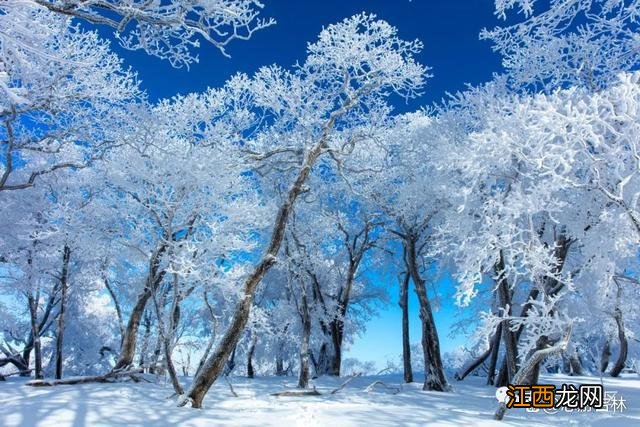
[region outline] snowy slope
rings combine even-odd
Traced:
[[[345,379],[323,378],[315,381],[316,388],[324,394],[317,397],[274,397],[269,394],[295,386],[295,378],[258,378],[254,380],[233,377],[232,382],[239,397],[233,397],[224,381],[218,382],[210,392],[203,410],[175,407],[175,402],[167,397],[173,393],[169,384],[141,383],[90,384],[41,388],[26,387],[23,379],[12,377],[6,382],[0,384],[0,426],[175,426],[259,425],[288,426],[337,426],[438,425],[449,426],[472,425],[578,425],[627,426],[640,425],[640,379],[633,377],[618,379],[604,378],[605,391],[615,391],[626,399],[627,410],[622,413],[529,413],[522,409],[509,411],[503,423],[496,422],[491,419],[496,406],[493,387],[483,386],[483,378],[470,378],[462,382],[454,382],[454,391],[450,393],[424,392],[420,390],[420,384],[402,385],[401,393],[394,395],[382,387],[370,392],[363,391],[374,380],[379,379],[390,385],[400,385],[401,378],[397,376],[359,377],[335,395],[327,394]],[[600,378],[552,376],[543,378],[544,382],[560,383],[565,382],[599,383]]]

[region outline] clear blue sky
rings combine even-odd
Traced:
[[[143,87],[152,99],[203,90],[210,86],[219,86],[237,71],[252,73],[263,65],[275,63],[285,67],[304,60],[306,43],[314,40],[323,26],[363,11],[374,13],[397,27],[401,36],[407,39],[417,38],[423,41],[425,48],[418,58],[422,63],[431,67],[434,77],[430,79],[423,97],[406,105],[403,100],[396,105],[399,110],[413,109],[439,101],[448,93],[464,89],[466,83],[475,84],[489,80],[493,72],[500,72],[500,58],[492,52],[488,43],[477,39],[482,27],[492,27],[500,23],[493,14],[493,0],[329,0],[317,1],[295,0],[264,0],[263,17],[274,17],[278,24],[259,32],[248,42],[234,42],[229,48],[232,59],[223,57],[213,48],[204,43],[199,51],[200,61],[189,70],[172,68],[168,63],[138,52],[128,52],[116,48],[128,64],[138,71]],[[381,365],[385,360],[401,353],[401,341],[400,328],[401,314],[397,304],[397,281],[395,277],[384,278],[390,286],[392,298],[388,307],[369,323],[366,333],[357,340],[346,356],[375,361]],[[443,295],[441,308],[435,313],[443,352],[451,350],[463,342],[462,337],[450,338],[451,325],[456,321],[455,308],[447,295],[451,293],[453,285],[449,280],[442,280],[437,285]],[[419,342],[420,336],[417,300],[412,292],[410,301],[411,311],[411,334],[413,342]]]

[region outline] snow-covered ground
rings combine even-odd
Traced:
[[[207,426],[230,425],[324,426],[335,427],[349,426],[448,425],[452,426],[473,425],[563,425],[640,426],[640,379],[636,376],[617,379],[603,378],[605,391],[615,391],[624,398],[627,409],[623,412],[587,412],[529,413],[522,409],[514,409],[508,412],[504,422],[492,421],[492,415],[497,405],[494,388],[483,386],[483,378],[471,377],[462,382],[453,382],[454,391],[449,393],[426,392],[420,391],[420,384],[403,385],[400,393],[393,395],[382,386],[366,393],[365,388],[377,378],[392,386],[400,386],[400,376],[358,377],[336,395],[329,395],[330,391],[342,383],[345,379],[323,378],[313,381],[322,396],[288,397],[274,397],[271,393],[295,387],[295,378],[233,378],[232,382],[239,397],[233,397],[226,383],[220,380],[209,393],[205,409],[176,408],[174,400],[167,398],[173,393],[170,384],[135,383],[90,384],[37,388],[25,386],[23,379],[12,377],[7,382],[0,382],[0,426],[75,426]],[[599,383],[601,378],[548,376],[542,382]]]

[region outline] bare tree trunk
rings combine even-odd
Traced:
[[[216,338],[217,332],[217,327],[218,321],[212,306],[209,301],[206,289],[203,293],[204,300],[209,312],[211,319],[211,337],[210,337],[204,352],[199,362],[198,366],[194,375],[194,378],[198,376],[200,371],[212,348]]]
[[[172,337],[165,327],[161,307],[154,293],[153,298],[156,313],[158,322],[158,340],[162,342],[162,347],[164,352],[165,364],[167,370],[173,387],[176,394],[180,396],[184,394],[184,390],[178,378],[172,359],[172,343],[171,345]],[[169,332],[173,329],[173,325],[169,325]],[[174,287],[177,285],[174,282]],[[175,298],[174,303],[175,305]]]
[[[502,329],[503,338],[505,345],[505,358],[508,377],[507,381],[513,378],[518,368],[517,363],[518,357],[516,337],[511,329],[509,320],[505,320]],[[511,296],[511,291],[505,273],[504,253],[500,249],[499,258],[495,268],[498,283],[497,288],[500,305],[502,309],[507,309],[505,316],[510,317],[512,313],[511,309],[512,305]]]
[[[576,375],[581,376],[583,373],[582,368],[582,364],[579,357],[575,354],[570,357],[569,358],[569,363],[571,370],[570,376],[571,375]]]
[[[425,379],[423,389],[425,390],[444,391],[448,389],[441,359],[438,334],[435,325],[432,311],[428,297],[425,283],[419,274],[416,250],[416,240],[414,236],[409,236],[405,239],[406,251],[406,260],[414,285],[420,305],[420,315],[422,326],[422,343],[424,355],[425,369]]]
[[[29,310],[30,314],[30,321],[32,332],[34,339],[34,344],[33,346],[35,358],[35,379],[43,379],[42,368],[42,363],[41,344],[39,326],[37,320],[37,307],[38,303],[35,297],[30,293],[28,297]]]
[[[37,329],[40,336],[47,331],[53,322],[50,318],[53,309],[57,301],[56,300],[59,292],[60,282],[56,281],[54,286],[48,298],[43,315],[38,325]],[[25,347],[22,350],[22,355],[18,357],[21,359],[19,360],[12,355],[12,360],[16,360],[20,365],[24,365],[25,369],[20,369],[20,376],[27,377],[31,375],[31,371],[29,369],[31,352],[33,351],[35,343],[33,332],[33,328],[30,327]],[[31,257],[28,262],[31,263]],[[38,305],[36,300],[36,309]]]
[[[164,366],[161,360],[161,356],[164,354],[163,349],[163,341],[162,337],[158,333],[156,340],[149,368],[149,373],[159,375],[164,375]]]
[[[331,325],[327,324],[323,317],[328,317],[328,310],[323,296],[321,287],[317,275],[312,271],[306,268],[306,271],[311,280],[314,306],[319,307],[323,315],[320,316],[319,321],[320,329],[323,335],[323,340],[318,352],[318,358],[314,362],[315,371],[317,376],[331,374],[333,363],[333,356],[330,352],[329,347],[333,342]],[[302,246],[297,239],[295,233],[291,233],[298,247]]]
[[[340,324],[336,318],[330,324],[332,347],[333,351],[331,356],[329,359],[329,368],[327,373],[332,376],[340,376],[341,364],[342,360],[341,355],[342,357],[342,339],[340,329]]]
[[[497,328],[492,341],[491,348],[491,353],[489,361],[489,365],[487,375],[487,385],[494,385],[495,379],[495,374],[502,333],[503,324],[499,323]]]
[[[145,327],[144,334],[142,340],[142,344],[139,353],[139,360],[138,364],[141,368],[148,364],[146,360],[147,352],[151,335],[151,316],[147,310],[144,315],[144,329]]]
[[[277,355],[276,356],[276,370],[275,372],[276,376],[284,376],[285,374],[284,367],[284,363],[282,355],[283,354],[279,351]]]
[[[628,350],[628,343],[625,332],[625,328],[621,309],[620,308],[622,296],[622,286],[616,281],[616,285],[618,286],[617,295],[617,301],[614,313],[614,318],[616,322],[618,332],[618,336],[620,344],[620,348],[617,360],[616,361],[610,372],[610,377],[618,377],[624,368],[626,362]]]
[[[194,380],[188,394],[193,408],[200,408],[205,395],[222,371],[226,361],[238,342],[242,334],[248,320],[256,290],[265,275],[276,262],[276,258],[281,246],[289,216],[298,196],[303,192],[303,188],[312,168],[325,147],[329,129],[333,127],[337,115],[333,115],[326,126],[322,137],[308,152],[295,180],[278,212],[268,249],[244,283],[243,296],[237,306],[229,327],[214,354],[208,358],[199,374]],[[184,405],[188,402],[184,400],[180,405]]]
[[[492,351],[492,347],[490,347],[479,356],[474,359],[469,363],[467,365],[461,372],[454,374],[454,378],[459,381],[463,380],[465,377],[474,371],[483,364],[485,360],[489,357]]]
[[[326,341],[322,342],[318,354],[317,362],[315,367],[316,371],[316,375],[321,376],[319,375],[329,374],[332,363],[332,357],[329,352],[329,344],[327,341],[331,341],[332,339],[330,335],[329,328],[325,326],[327,331],[323,331]]]
[[[616,321],[618,329],[618,335],[620,343],[620,348],[617,360],[616,361],[610,372],[610,377],[618,377],[624,368],[625,366],[628,350],[628,342],[626,338],[622,316],[619,308],[616,308]]]
[[[403,276],[400,286],[400,299],[399,304],[402,311],[402,337],[403,359],[403,370],[405,383],[409,383],[413,382],[413,375],[411,363],[411,355],[409,331],[408,295],[410,276],[408,270]]]
[[[167,249],[167,241],[159,245],[150,258],[149,265],[149,270],[144,290],[138,296],[138,298],[130,315],[122,342],[119,358],[113,370],[124,369],[132,364],[135,352],[140,321],[144,313],[147,302],[156,291],[163,279],[166,271],[160,269],[161,258]]]
[[[464,379],[468,375],[475,370],[484,363],[486,359],[493,354],[496,353],[497,358],[497,354],[494,350],[495,346],[500,342],[501,326],[502,324],[500,323],[497,328],[496,332],[492,336],[490,340],[489,348],[479,356],[470,363],[467,366],[462,372],[455,375],[455,378],[460,381]],[[494,371],[495,369],[495,362],[494,364]]]
[[[302,332],[302,337],[299,356],[300,358],[300,368],[298,384],[298,388],[307,388],[308,386],[310,374],[309,361],[311,326],[311,321],[308,304],[307,303],[306,295],[303,294],[302,299],[301,310]]]
[[[346,283],[344,287],[340,289],[337,299],[338,301],[338,312],[334,319],[330,322],[330,331],[333,347],[333,354],[330,363],[328,374],[334,376],[340,376],[342,357],[342,347],[344,336],[344,327],[347,310],[350,300],[350,294],[352,289],[355,276],[361,257],[354,258],[353,255],[349,261],[349,266],[346,279]]]
[[[103,277],[103,281],[108,292],[115,306],[116,312],[118,319],[118,323],[120,334],[120,347],[122,347],[123,342],[125,334],[125,330],[123,317],[121,308],[114,291],[110,284],[108,279],[105,274]]]
[[[145,290],[139,295],[130,315],[123,339],[118,361],[114,369],[118,370],[126,368],[132,364],[135,353],[137,338],[137,333],[139,329],[140,321],[144,313],[145,308],[148,301],[151,296],[151,292],[149,290]]]
[[[224,376],[228,376],[232,373],[236,366],[235,359],[237,349],[237,345],[231,353],[224,366],[224,370],[223,374]]]
[[[254,353],[256,348],[257,341],[257,337],[254,332],[252,334],[251,341],[247,356],[247,377],[253,379],[255,375],[255,373],[252,361]]]
[[[60,309],[58,317],[56,336],[56,354],[55,375],[55,379],[62,379],[63,357],[63,346],[64,328],[65,326],[64,321],[66,306],[68,283],[68,270],[71,251],[68,245],[65,245],[63,251],[63,260],[62,271],[60,279],[61,287]]]
[[[606,372],[607,369],[609,364],[609,360],[611,355],[610,347],[610,343],[608,339],[605,343],[601,354],[600,371],[602,373]]]
[[[340,376],[342,357],[342,348],[344,337],[344,331],[345,321],[355,278],[361,262],[366,252],[374,246],[374,240],[371,236],[371,230],[376,226],[371,221],[367,220],[359,231],[353,235],[338,221],[337,225],[339,229],[344,235],[344,243],[349,256],[349,265],[346,276],[345,285],[339,291],[337,296],[338,312],[331,324],[331,332],[334,351],[332,362],[329,375]]]

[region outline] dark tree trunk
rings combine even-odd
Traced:
[[[580,376],[583,374],[582,365],[579,356],[575,355],[572,355],[569,359],[569,365],[571,369],[570,375],[576,375]]]
[[[347,273],[345,286],[341,288],[338,297],[338,311],[337,315],[330,324],[330,328],[333,347],[333,354],[331,360],[330,368],[328,374],[334,376],[340,376],[342,357],[342,347],[344,336],[345,319],[350,301],[350,296],[357,269],[362,258],[363,252],[356,255],[350,254],[349,267]]]
[[[205,304],[209,312],[211,319],[211,334],[204,352],[199,362],[198,366],[194,375],[194,378],[198,376],[212,348],[216,338],[218,321],[214,310],[209,301],[206,289],[203,294]]]
[[[316,361],[315,367],[316,371],[316,375],[320,376],[321,375],[329,374],[332,363],[332,357],[329,350],[329,345],[327,341],[323,341],[318,352],[318,357]],[[331,337],[327,327],[327,329],[324,333],[324,338],[329,341],[331,341]]]
[[[257,337],[254,333],[252,336],[251,341],[247,356],[247,377],[253,379],[255,375],[255,373],[252,361],[254,353],[256,348],[257,341]]]
[[[604,344],[603,349],[601,354],[600,371],[601,373],[605,373],[608,367],[611,354],[610,347],[610,343],[608,339]]]
[[[620,347],[618,357],[615,363],[610,372],[610,377],[618,377],[624,368],[626,362],[628,350],[628,342],[625,333],[624,325],[621,312],[619,308],[616,308],[615,319],[617,324],[618,332],[618,336],[620,343]]]
[[[18,370],[20,372],[20,376],[29,376],[31,372],[28,365],[25,363],[20,354],[13,354],[4,353],[8,357],[0,359],[0,367],[10,364],[14,365]]]
[[[276,368],[275,372],[276,376],[283,376],[285,375],[284,364],[283,358],[281,350],[280,350],[276,356]]]
[[[420,306],[420,317],[422,325],[422,343],[424,355],[425,367],[425,379],[423,389],[425,390],[444,391],[448,389],[440,354],[439,340],[434,320],[432,311],[428,297],[425,283],[419,274],[416,250],[416,239],[413,235],[405,239],[407,260],[406,261],[411,275],[418,298]]]
[[[122,347],[123,342],[125,334],[125,330],[123,317],[121,308],[114,291],[110,284],[108,279],[105,274],[103,277],[103,281],[108,292],[115,306],[116,312],[118,318],[118,322],[120,334],[120,347]]]
[[[37,307],[38,303],[35,297],[29,293],[28,300],[30,316],[30,321],[32,332],[34,339],[33,343],[33,347],[35,358],[35,379],[43,379],[42,368],[42,364],[41,343],[39,326],[37,320]]]
[[[34,347],[33,330],[31,327],[29,331],[29,336],[27,344],[23,350],[21,355],[22,359],[27,367],[30,365],[31,353]],[[32,374],[28,369],[22,371],[20,375],[22,377],[28,377]]]
[[[149,369],[149,373],[160,375],[164,375],[164,365],[161,360],[161,356],[163,353],[163,338],[158,333],[153,351]]]
[[[151,335],[151,323],[152,323],[150,314],[147,310],[144,315],[144,332],[142,340],[142,344],[139,353],[139,360],[138,365],[144,368],[147,363],[146,357],[150,339]]]
[[[184,391],[179,381],[177,374],[172,358],[170,345],[165,341],[163,348],[164,349],[165,365],[170,377],[174,390],[177,395],[183,395]]]
[[[327,373],[332,376],[340,376],[341,364],[342,347],[341,325],[344,325],[344,321],[340,322],[335,318],[330,324],[331,335],[332,345],[332,354],[330,360],[329,368]]]
[[[276,262],[276,258],[281,246],[289,216],[297,198],[302,192],[310,172],[325,147],[329,129],[333,127],[336,117],[332,116],[319,142],[308,152],[295,180],[277,214],[269,246],[266,252],[246,280],[243,287],[243,296],[237,306],[229,327],[216,350],[207,360],[198,375],[194,380],[188,395],[194,408],[201,408],[204,397],[211,386],[222,372],[225,363],[241,337],[248,320],[256,290],[265,275]],[[183,405],[188,402],[184,400]]]
[[[310,371],[309,361],[310,347],[311,325],[311,320],[306,297],[303,293],[301,307],[302,337],[299,356],[300,360],[300,368],[298,384],[298,388],[307,388],[309,383]]]
[[[234,348],[225,364],[223,374],[224,376],[228,376],[232,373],[236,366],[235,359],[237,348],[238,347],[234,347]]]
[[[492,351],[492,347],[490,347],[479,356],[474,359],[469,363],[467,365],[461,372],[454,374],[454,378],[459,381],[463,380],[464,378],[481,366],[490,355]]]
[[[614,318],[616,322],[620,347],[618,357],[610,372],[610,377],[618,377],[624,368],[626,362],[628,350],[628,343],[625,332],[625,328],[621,309],[620,309],[622,297],[622,287],[616,280],[615,282],[618,288],[617,290],[616,305],[614,312]]]
[[[491,352],[488,369],[487,376],[487,385],[494,385],[495,379],[495,374],[499,351],[502,334],[502,328],[503,326],[501,322],[497,328],[496,332],[494,335],[491,345]]]
[[[413,382],[413,375],[411,361],[411,355],[409,331],[408,293],[410,277],[408,270],[403,276],[400,289],[400,299],[399,304],[402,311],[402,337],[403,359],[403,370],[405,383],[409,383]]]
[[[323,335],[323,340],[318,351],[318,359],[312,359],[317,377],[318,376],[329,374],[333,365],[332,359],[332,355],[329,350],[329,346],[333,341],[331,335],[331,327],[326,323],[325,318],[328,317],[328,310],[323,296],[321,287],[317,275],[307,267],[306,271],[311,280],[314,306],[319,307],[323,315],[319,319],[319,323],[320,329]],[[294,240],[299,248],[302,247],[295,234],[296,233],[292,233]]]
[[[505,345],[505,357],[507,377],[507,382],[513,378],[518,369],[517,361],[518,357],[516,336],[512,330],[509,320],[505,320],[502,329],[502,334]],[[511,291],[506,276],[505,270],[504,255],[502,250],[500,250],[499,259],[495,266],[495,271],[497,278],[497,288],[498,296],[501,308],[508,309],[505,315],[508,317],[512,315],[512,308]]]
[[[465,369],[459,373],[455,374],[455,378],[460,381],[464,379],[468,375],[482,365],[486,360],[490,356],[494,353],[494,348],[496,344],[496,340],[499,344],[500,338],[501,328],[501,324],[499,324],[496,331],[492,336],[490,340],[489,348],[465,367]]]
[[[55,375],[55,379],[62,379],[63,357],[63,343],[65,323],[64,325],[68,285],[68,270],[71,251],[69,247],[65,244],[63,251],[63,259],[62,270],[60,279],[61,287],[60,309],[58,317],[56,336],[56,352]]]
[[[174,327],[171,321],[169,327],[166,329],[163,318],[161,305],[155,295],[153,293],[153,300],[157,318],[158,330],[158,345],[161,345],[164,355],[164,359],[165,365],[175,392],[178,396],[183,395],[184,391],[177,376],[177,372],[173,363],[172,356],[172,344]],[[175,304],[179,302],[174,298],[171,316],[173,320],[173,311],[175,308]],[[174,283],[174,290],[177,294],[177,279]],[[154,366],[158,364],[156,356]],[[160,351],[159,347],[156,352]]]
[[[500,387],[507,386],[508,382],[508,374],[506,358],[503,356],[500,370],[499,371],[498,375],[495,381],[495,385],[496,387]]]
[[[52,311],[56,303],[56,299],[58,295],[60,282],[56,282],[52,291],[49,295],[42,318],[38,324],[37,330],[40,336],[51,326],[52,320],[49,319]],[[26,368],[21,370],[20,376],[27,377],[31,375],[31,371],[29,369],[31,352],[33,351],[35,342],[33,332],[33,328],[29,328],[28,338],[27,338],[25,347],[23,348],[20,363],[24,364]],[[31,263],[31,257],[28,262]],[[36,300],[36,309],[38,304]]]
[[[117,370],[126,368],[132,364],[136,349],[137,335],[141,319],[144,313],[145,308],[148,301],[151,296],[151,292],[148,288],[139,295],[130,315],[122,342],[119,358],[114,369]]]
[[[143,292],[139,294],[136,303],[133,308],[129,318],[123,339],[119,357],[114,370],[124,369],[132,364],[135,353],[137,340],[137,334],[139,329],[140,321],[143,315],[148,301],[156,291],[163,279],[166,271],[160,269],[161,258],[167,249],[167,242],[160,245],[150,258],[149,267],[149,271]]]

